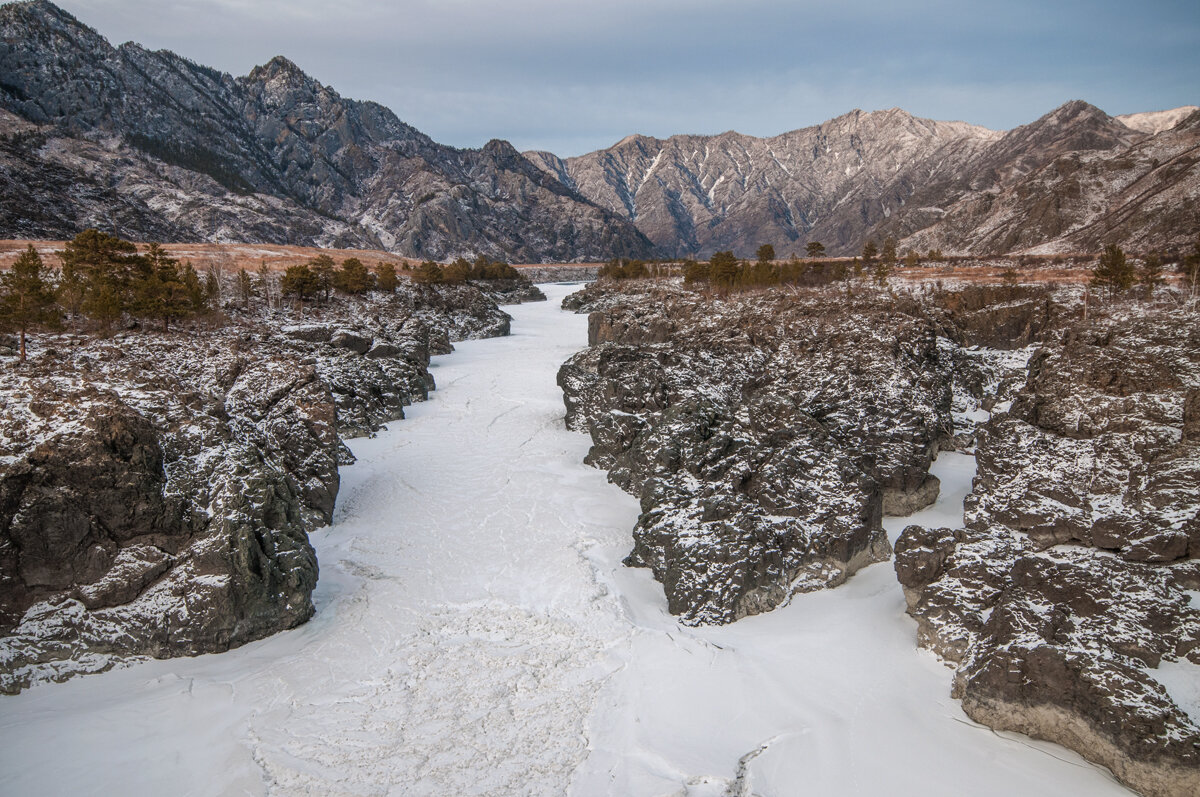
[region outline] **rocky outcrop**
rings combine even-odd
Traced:
[[[233,318],[226,327],[165,333],[136,330],[99,338],[68,334],[37,338],[28,366],[0,372],[0,691],[14,692],[31,683],[102,670],[140,656],[166,657],[222,651],[306,621],[313,613],[311,594],[319,572],[307,531],[331,520],[339,483],[338,464],[352,460],[341,438],[372,434],[433,388],[429,355],[450,350],[449,340],[507,333],[509,318],[474,286],[411,286],[405,282],[395,295],[342,299],[309,311],[303,323],[288,323],[259,306],[226,308]]]
[[[522,275],[534,283],[572,282],[588,282],[593,281],[598,277],[599,265],[562,265],[560,266],[526,267],[521,269]]]
[[[437,144],[378,104],[345,99],[279,56],[238,79],[165,51],[149,51],[132,42],[113,48],[104,38],[49,2],[39,0],[0,7],[0,110],[0,236],[64,239],[92,226],[138,240],[267,242],[354,248],[381,248],[411,256],[441,259],[479,254],[517,263],[648,255],[652,246],[630,223],[598,207],[533,166],[506,142],[492,141],[479,150],[461,150]]]
[[[560,371],[569,427],[590,433],[594,443],[586,461],[607,470],[612,481],[641,498],[642,507],[628,564],[650,567],[664,585],[670,609],[688,623],[722,623],[776,607],[798,592],[838,584],[864,564],[886,558],[889,548],[879,523],[885,507],[907,512],[933,501],[938,487],[928,474],[931,460],[951,431],[949,370],[929,318],[890,297],[872,294],[851,300],[832,293],[800,297],[777,293],[712,299],[673,286],[616,288],[600,283],[567,302],[583,311],[596,307],[589,317],[589,348],[568,361]]]
[[[1200,444],[1192,433],[1200,376],[1200,339],[1193,316],[1160,310],[1130,318],[1104,319],[1048,342],[1030,361],[1028,378],[1007,413],[996,413],[979,431],[976,481],[966,504],[965,529],[907,528],[896,544],[896,571],[919,629],[917,640],[957,666],[954,693],[977,722],[1059,742],[1110,768],[1121,780],[1146,795],[1192,795],[1200,788],[1200,728],[1154,671],[1167,661],[1200,666],[1200,611],[1189,592],[1200,586],[1197,539],[1200,520]]]

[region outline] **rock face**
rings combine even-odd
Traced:
[[[142,240],[264,242],[385,249],[411,256],[440,258],[476,254],[520,263],[648,255],[651,244],[624,219],[602,210],[530,164],[506,142],[492,141],[480,150],[458,150],[435,143],[377,104],[346,100],[279,56],[238,79],[164,51],[151,52],[131,42],[114,49],[106,40],[51,3],[40,0],[0,7],[0,177],[3,192],[0,237],[62,239],[93,226]]]
[[[1028,125],[1003,133],[956,122],[939,122],[918,118],[898,109],[868,113],[856,110],[819,125],[764,139],[730,132],[716,136],[628,137],[610,148],[565,160],[545,152],[526,152],[526,157],[567,186],[634,223],[665,255],[706,257],[724,248],[749,257],[760,244],[771,243],[779,254],[802,253],[807,241],[823,241],[830,254],[858,254],[867,239],[897,238],[903,248],[979,254],[1019,251],[1099,250],[1101,243],[1118,243],[1139,250],[1189,247],[1200,227],[1189,205],[1200,181],[1194,154],[1197,121],[1184,112],[1129,118],[1127,125],[1086,103],[1073,100]]]
[[[310,312],[306,322],[294,325],[229,306],[233,321],[221,329],[166,333],[133,330],[104,338],[66,335],[37,339],[28,367],[0,370],[0,663],[0,691],[14,692],[33,682],[104,670],[134,656],[164,657],[222,651],[303,622],[311,616],[318,565],[306,532],[331,520],[339,483],[338,464],[350,460],[341,438],[370,434],[434,388],[428,367],[430,354],[450,350],[449,340],[507,333],[509,318],[473,286],[410,287],[406,282],[394,296],[341,300]]]
[[[1195,154],[1200,142],[1200,111],[1180,118],[1178,124],[1134,143],[1057,150],[988,190],[969,192],[947,209],[939,221],[904,240],[903,244],[923,251],[930,248],[964,252],[1027,252],[1100,251],[1108,243],[1118,243],[1129,250],[1146,252],[1160,249],[1187,250],[1198,232],[1196,214],[1192,206],[1200,179],[1200,165]]]
[[[1200,791],[1200,729],[1154,673],[1164,661],[1200,666],[1200,611],[1186,591],[1199,587],[1200,443],[1195,434],[1200,367],[1200,337],[1194,317],[1162,310],[1147,317],[1100,321],[1067,333],[1031,358],[1028,379],[1007,413],[997,413],[978,432],[978,475],[966,505],[965,529],[908,528],[896,544],[896,570],[919,628],[919,642],[957,665],[954,691],[971,717],[986,724],[1059,742],[1110,768],[1121,780],[1146,795],[1192,795]]]
[[[610,480],[641,497],[642,507],[628,564],[650,567],[664,586],[671,610],[688,623],[722,623],[779,606],[797,592],[836,585],[863,565],[888,557],[888,544],[879,523],[885,507],[907,512],[933,501],[938,488],[927,472],[938,447],[951,439],[951,365],[926,314],[880,294],[847,300],[833,294],[797,298],[780,292],[713,300],[679,288],[614,288],[598,285],[567,299],[576,309],[589,310],[589,348],[568,361],[560,371],[569,427],[590,433],[594,444],[586,461],[609,471]]]

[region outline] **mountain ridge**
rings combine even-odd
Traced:
[[[632,226],[538,172],[510,146],[463,150],[438,144],[379,104],[348,99],[308,75],[281,55],[235,78],[164,50],[152,51],[131,42],[113,48],[102,36],[53,4],[39,1],[0,7],[0,33],[9,45],[0,51],[0,108],[38,127],[39,148],[16,146],[5,124],[5,145],[0,148],[0,180],[9,190],[30,183],[34,202],[21,202],[25,215],[16,215],[7,201],[0,235],[67,237],[88,226],[119,226],[123,235],[166,234],[173,240],[231,240],[365,246],[417,257],[443,258],[473,254],[529,262],[649,255],[651,246]]]
[[[978,207],[983,198],[1011,191],[1060,157],[1104,152],[1121,164],[1130,150],[1149,138],[1170,133],[1171,127],[1154,134],[1138,129],[1185,117],[1186,108],[1126,117],[1132,126],[1081,100],[1071,100],[1030,123],[1002,132],[967,123],[923,119],[898,108],[867,112],[856,109],[821,124],[760,138],[731,132],[707,136],[627,136],[611,147],[565,160],[545,151],[524,153],[537,166],[596,203],[631,220],[667,255],[705,257],[723,248],[747,255],[766,242],[782,253],[799,251],[809,241],[820,240],[831,254],[856,254],[867,239],[893,237],[914,248],[940,248],[967,254],[999,254],[1025,250],[1060,251],[1074,247],[1099,248],[1102,234],[1073,235],[1078,223],[1040,224],[1039,197],[1029,197],[1025,207],[1008,206],[1007,213],[1023,220],[1003,236],[971,236],[940,223],[946,215],[992,225]],[[1152,235],[1141,235],[1114,221],[1131,213],[1127,207],[1113,206],[1114,224],[1097,228],[1109,236],[1120,231],[1123,241],[1159,248],[1183,246],[1200,226],[1187,214],[1171,213],[1175,228],[1157,225]],[[1189,168],[1179,183],[1200,187],[1200,174]],[[1103,186],[1094,186],[1095,203],[1105,197]]]
[[[173,53],[129,42],[113,47],[102,35],[46,0],[0,5],[0,223],[0,237],[63,239],[94,225],[134,238],[180,241],[250,242],[376,248],[412,257],[440,259],[478,254],[520,262],[596,261],[616,257],[705,257],[728,248],[745,257],[767,242],[782,256],[820,240],[831,255],[857,254],[868,239],[896,238],[903,247],[973,255],[1089,249],[1108,243],[1177,250],[1200,234],[1195,201],[1200,195],[1200,169],[1183,134],[1191,106],[1117,117],[1076,99],[1027,124],[1002,132],[964,122],[923,119],[899,108],[849,111],[825,122],[763,138],[730,131],[714,135],[627,136],[608,148],[565,159],[548,152],[521,152],[497,139],[476,150],[441,145],[378,103],[345,98],[280,54],[237,78]],[[1116,179],[1058,179],[1044,170],[1058,162]]]

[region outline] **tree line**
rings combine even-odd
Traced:
[[[1129,293],[1136,286],[1141,288],[1146,299],[1151,299],[1156,288],[1166,283],[1166,268],[1163,256],[1156,253],[1148,254],[1135,264],[1117,244],[1111,244],[1106,246],[1092,270],[1090,286],[1106,293],[1112,298]],[[1193,302],[1200,287],[1200,241],[1196,241],[1193,252],[1179,259],[1179,269],[1183,276],[1183,290]]]
[[[25,362],[27,334],[32,330],[62,328],[64,318],[79,322],[89,322],[104,330],[126,318],[161,324],[165,331],[172,322],[207,314],[213,307],[218,287],[212,274],[202,279],[189,262],[181,263],[154,243],[140,254],[134,244],[91,228],[74,237],[59,254],[61,269],[49,268],[31,244],[20,254],[10,270],[0,275],[0,325],[19,334],[19,361]]]

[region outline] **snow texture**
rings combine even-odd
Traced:
[[[722,627],[683,628],[667,612],[663,592],[647,571],[622,567],[639,507],[599,471],[580,464],[590,441],[563,428],[561,396],[554,382],[559,363],[585,344],[586,318],[555,309],[567,287],[547,287],[552,302],[514,307],[511,337],[459,344],[457,353],[433,362],[439,390],[390,431],[351,442],[358,464],[345,469],[333,525],[311,536],[322,565],[314,619],[304,626],[217,656],[151,662],[62,684],[41,685],[3,701],[0,717],[0,764],[6,794],[633,795],[957,794],[996,795],[1123,794],[1108,774],[1058,747],[974,725],[948,695],[950,673],[929,654],[918,652],[900,588],[887,564],[867,568],[844,586],[803,596],[784,608]],[[957,518],[970,460],[943,455],[933,469],[945,485],[942,501],[925,511]]]

